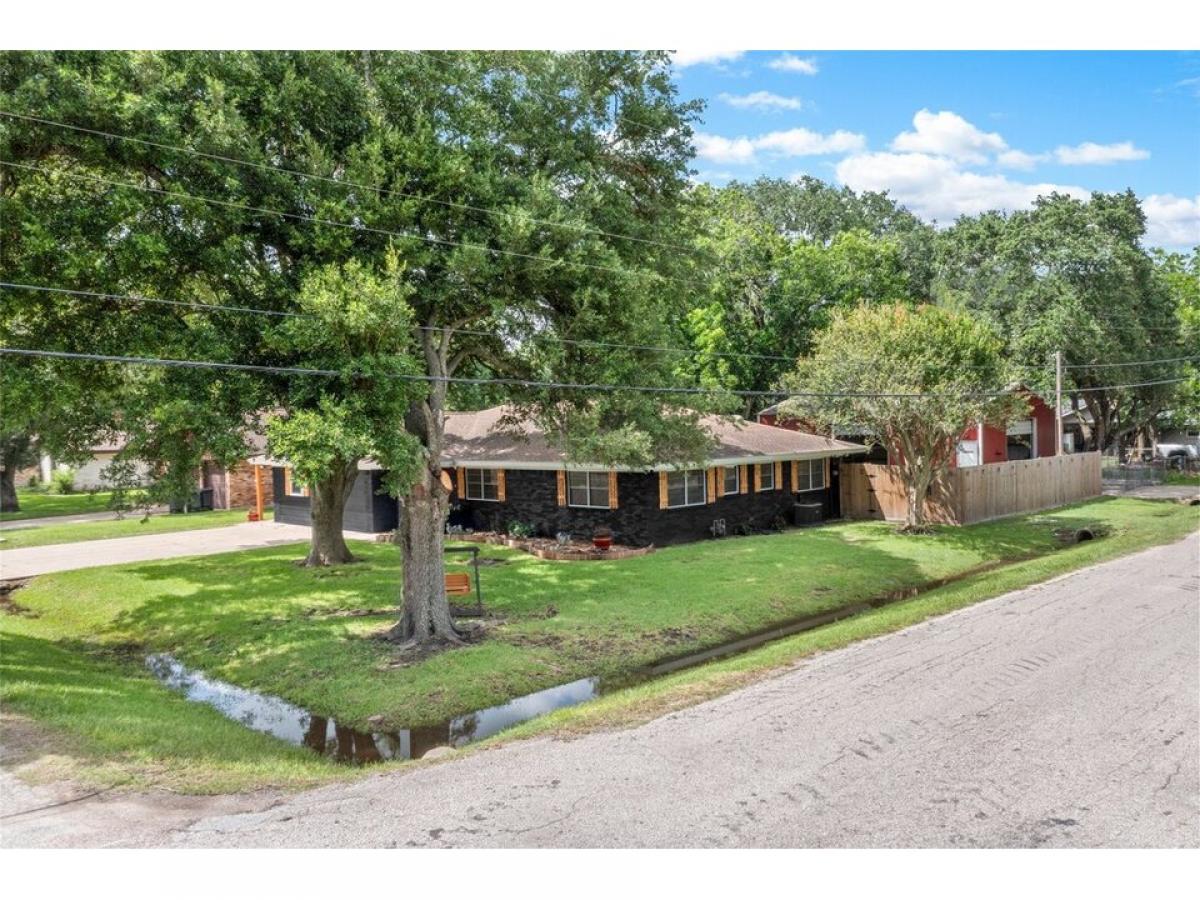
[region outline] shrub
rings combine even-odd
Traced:
[[[517,521],[513,521],[508,524],[507,532],[510,537],[521,539],[533,536],[535,530],[533,525]]]
[[[76,470],[69,467],[55,469],[51,476],[51,487],[54,493],[63,494],[65,495],[75,493],[75,482]]]

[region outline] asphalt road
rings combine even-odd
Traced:
[[[1199,846],[1200,838],[1200,539],[1192,538],[1074,574],[882,637],[814,658],[776,678],[633,729],[574,739],[520,742],[408,773],[394,773],[296,795],[252,812],[205,815],[185,827],[112,839],[125,843],[185,846],[565,846],[832,847],[851,846]],[[10,831],[5,844],[23,843]]]

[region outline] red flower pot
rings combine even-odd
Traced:
[[[259,521],[259,516],[257,511],[251,510],[247,512],[247,519],[252,522]]]
[[[612,544],[612,536],[593,536],[593,545],[595,549],[602,550],[609,550]]]

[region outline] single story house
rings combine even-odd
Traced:
[[[531,422],[513,429],[501,427],[504,406],[473,412],[446,413],[443,482],[453,492],[450,525],[475,530],[506,530],[517,523],[547,537],[564,531],[587,538],[596,528],[609,527],[616,542],[633,546],[673,544],[788,522],[818,520],[836,512],[837,486],[830,477],[830,459],[865,451],[860,445],[799,431],[779,429],[743,420],[709,416],[701,421],[714,439],[714,449],[703,467],[680,469],[666,462],[642,469],[570,463]],[[397,502],[381,492],[381,472],[369,462],[360,465],[360,474],[344,513],[347,530],[388,531],[397,524]],[[285,463],[263,460],[273,466],[276,522],[309,523],[309,503],[305,487],[296,483]]]
[[[1029,403],[1028,415],[1003,425],[988,423],[971,423],[960,435],[956,456],[950,466],[964,467],[1056,456],[1054,411],[1041,397],[1021,385],[1012,385],[1008,390],[1021,394]],[[796,420],[779,417],[779,403],[758,413],[758,422],[782,428],[801,428],[803,423]],[[896,450],[875,445],[867,455],[851,460],[855,462],[895,463]],[[852,428],[834,430],[840,436],[863,443],[864,437]],[[1065,439],[1063,452],[1071,452],[1070,441]]]

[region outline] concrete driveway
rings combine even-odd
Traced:
[[[547,739],[519,742],[407,772],[390,773],[280,799],[270,794],[206,800],[115,794],[39,811],[36,807],[64,799],[40,788],[26,790],[4,827],[5,846],[159,845],[241,847],[535,847],[652,846],[743,847],[914,846],[969,847],[1200,846],[1200,535],[1186,540],[1082,571],[887,635],[815,657],[772,679],[629,730],[599,733],[568,741]]]
[[[1129,488],[1119,485],[1105,485],[1103,491],[1104,495],[1153,500],[1173,500],[1180,501],[1200,497],[1200,487],[1193,485],[1178,485],[1158,484]]]
[[[269,522],[247,523],[196,530],[79,542],[0,551],[0,579],[12,579],[89,567],[212,554],[305,541],[311,537],[309,527]],[[373,540],[373,535],[346,532],[346,537]]]

